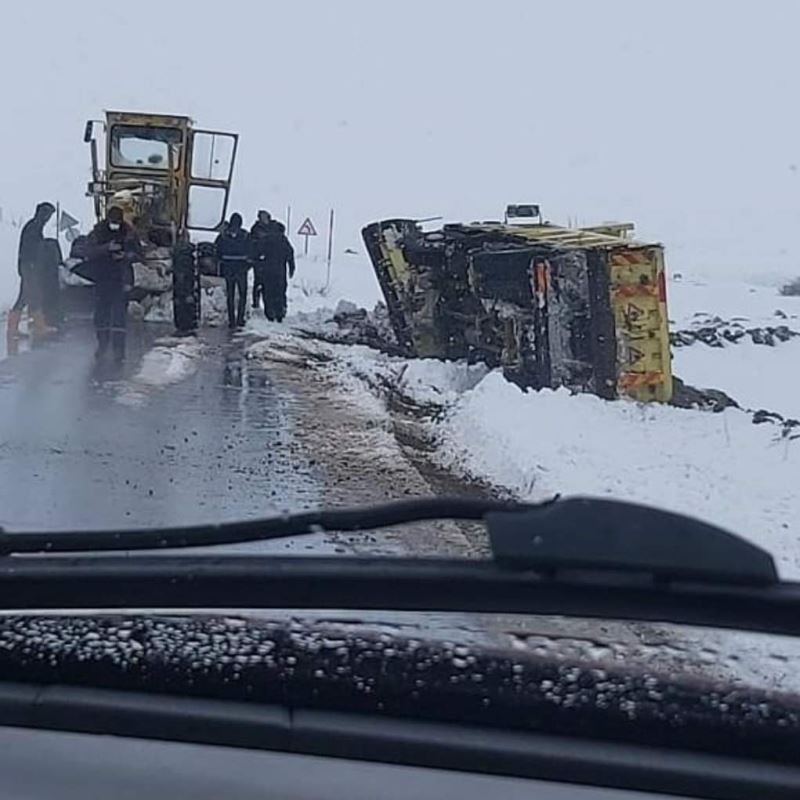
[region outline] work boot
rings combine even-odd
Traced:
[[[20,338],[19,326],[21,319],[21,312],[12,310],[8,312],[6,336],[8,341],[16,340]]]

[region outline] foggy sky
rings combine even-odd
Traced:
[[[444,216],[451,219],[497,219],[508,202],[539,202],[553,221],[634,220],[641,236],[666,242],[670,268],[736,274],[800,273],[800,117],[798,98],[800,5],[790,2],[538,2],[531,0],[498,3],[355,0],[288,2],[157,2],[113,3],[82,0],[78,3],[4,4],[0,14],[0,83],[2,104],[0,202],[6,213],[26,214],[40,198],[56,200],[88,223],[92,215],[83,191],[88,180],[88,152],[82,141],[83,123],[108,108],[187,113],[204,127],[234,130],[242,135],[233,206],[249,216],[261,206],[280,216],[290,202],[298,219],[310,213],[321,228],[331,205],[338,213],[337,249],[359,244],[359,227],[382,216]]]

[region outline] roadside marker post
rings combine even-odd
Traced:
[[[334,209],[330,209],[330,213],[328,234],[327,257],[327,271],[326,288],[330,288],[331,274],[331,269],[333,246],[334,213]]]

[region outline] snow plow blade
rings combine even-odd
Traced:
[[[666,304],[663,248],[657,244],[643,244],[627,238],[628,226],[611,225],[589,229],[568,229],[545,224],[514,225],[495,223],[444,226],[441,230],[426,233],[414,220],[396,219],[371,224],[361,231],[380,284],[398,342],[408,356],[483,361],[492,367],[501,367],[509,379],[529,388],[565,387],[611,399],[623,394],[637,400],[668,402],[673,395]]]

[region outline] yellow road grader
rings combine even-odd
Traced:
[[[91,151],[92,179],[88,189],[98,219],[102,219],[110,206],[119,206],[145,246],[144,270],[149,263],[157,265],[139,282],[165,294],[171,291],[175,327],[182,332],[192,331],[200,324],[201,276],[204,266],[203,252],[191,242],[191,233],[215,232],[220,230],[226,215],[238,144],[238,134],[196,128],[192,120],[185,116],[110,111],[105,114],[105,119],[87,121],[84,138]]]

